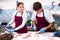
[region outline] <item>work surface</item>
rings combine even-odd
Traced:
[[[52,32],[48,32],[40,34],[37,34],[37,32],[29,31],[28,33],[20,34],[15,34],[14,38],[11,40],[60,40],[60,38],[58,37],[53,37],[52,38],[53,34]]]

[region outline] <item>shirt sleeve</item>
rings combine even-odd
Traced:
[[[46,10],[45,13],[46,20],[50,23],[55,22],[55,21],[50,11]]]
[[[34,20],[36,20],[36,12],[34,10],[31,18],[32,22]]]
[[[12,14],[12,18],[10,22],[7,24],[11,24],[11,26],[14,22],[14,20],[16,12],[15,10]]]
[[[23,28],[27,21],[27,13],[24,13],[22,17],[23,19],[22,23],[19,27],[15,28],[15,30],[19,30],[19,29]]]

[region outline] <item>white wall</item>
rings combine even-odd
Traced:
[[[9,9],[16,8],[16,1],[14,0],[1,0],[3,1],[0,0],[0,8],[5,9]]]
[[[51,5],[51,3],[52,1],[56,1],[56,3],[57,5],[60,1],[60,0],[18,0],[20,2],[24,2],[25,6],[26,11],[27,10],[31,10],[32,8],[33,3],[37,1],[41,2],[43,6],[46,5]],[[0,0],[0,8],[5,9],[9,9],[16,8],[16,0],[1,0],[3,1]]]
[[[60,0],[19,0],[17,1],[21,2],[19,1],[24,2],[26,10],[31,10],[32,8],[33,3],[37,1],[42,2],[40,3],[44,6],[45,5],[51,5],[51,2],[54,1],[55,1],[57,5],[60,1]]]

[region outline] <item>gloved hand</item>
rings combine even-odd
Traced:
[[[42,33],[44,33],[46,30],[45,26],[44,28],[41,28],[39,32]]]
[[[11,29],[9,30],[7,31],[9,32],[15,32],[15,29]]]
[[[7,23],[6,28],[10,29],[11,28],[12,28],[9,23],[8,25]]]
[[[33,30],[35,30],[36,32],[37,28],[36,25],[34,25]]]
[[[54,32],[53,37],[56,37],[57,33],[58,32]]]
[[[9,27],[10,25],[11,24],[7,24],[6,27]]]

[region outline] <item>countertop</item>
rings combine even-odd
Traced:
[[[60,40],[60,38],[58,37],[51,37],[53,36],[53,32],[46,32],[41,34],[37,34],[37,31],[29,31],[28,33],[20,34],[15,34],[14,38],[11,40]]]

